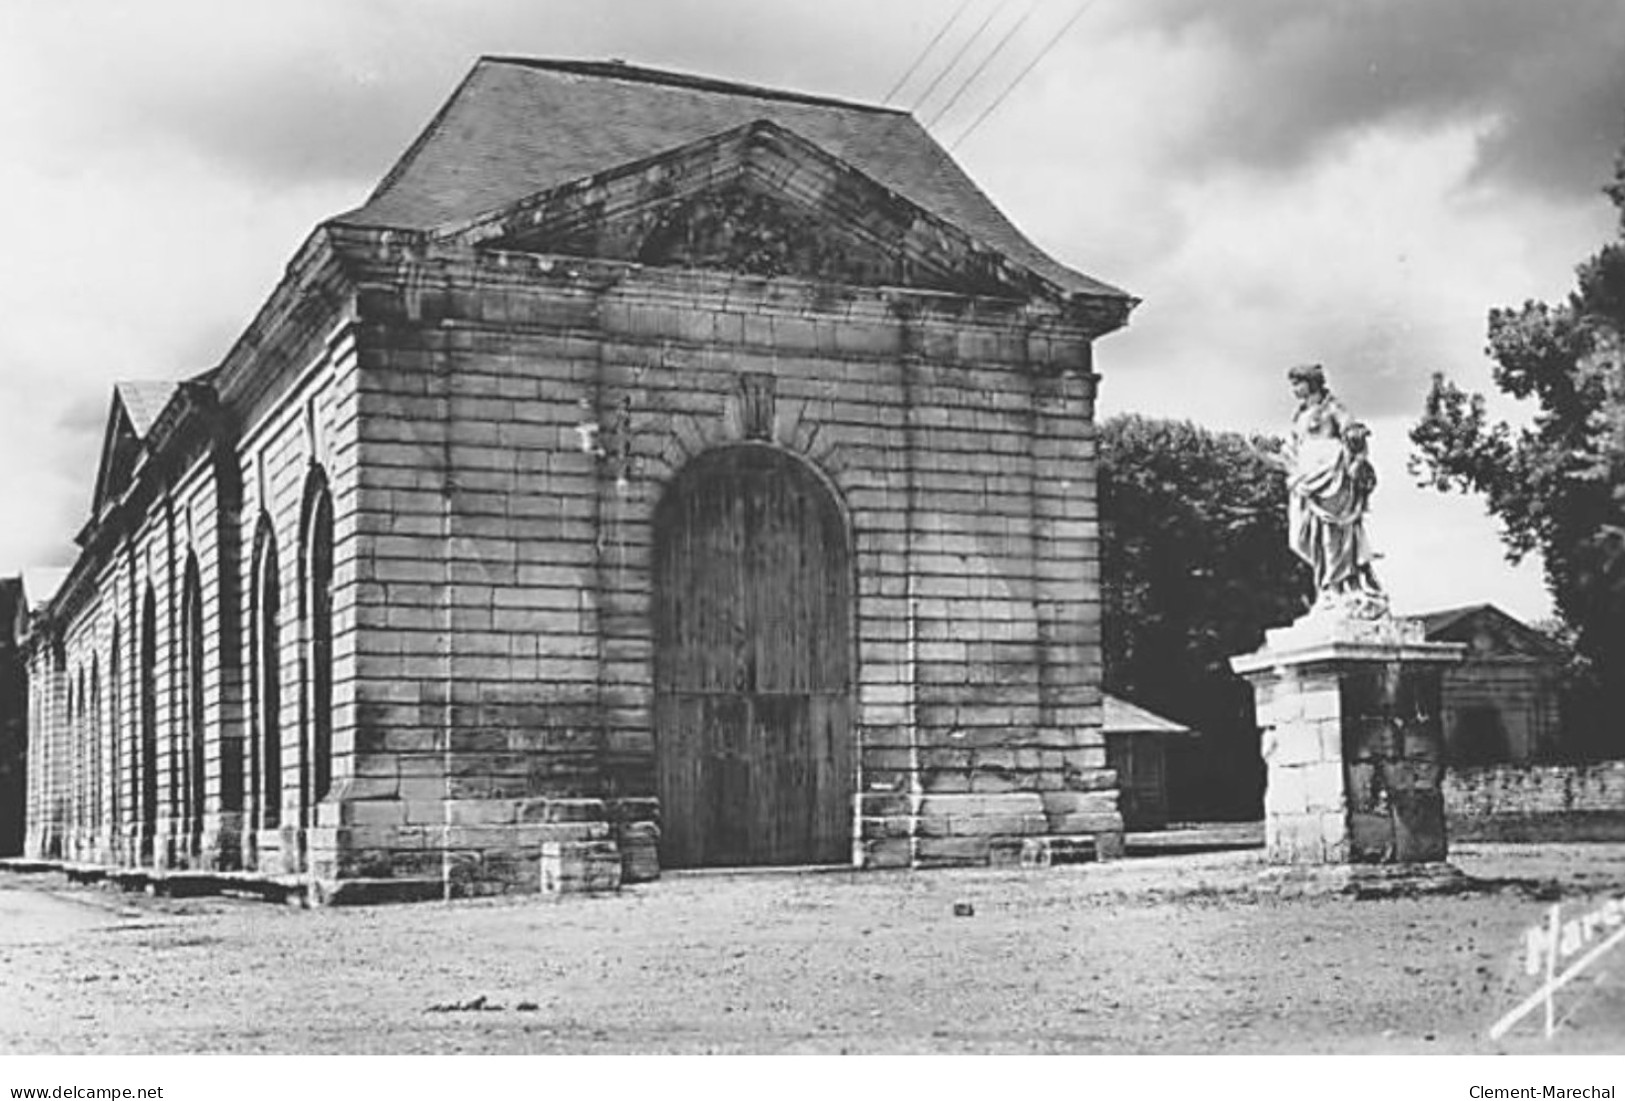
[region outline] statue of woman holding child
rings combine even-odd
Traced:
[[[1294,367],[1287,373],[1298,404],[1285,454],[1289,505],[1289,540],[1293,551],[1313,569],[1317,609],[1340,604],[1375,615],[1387,605],[1372,568],[1374,554],[1366,532],[1365,517],[1376,480],[1367,449],[1367,426],[1353,420],[1327,387],[1323,367],[1314,364]]]

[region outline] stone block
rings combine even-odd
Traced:
[[[1343,710],[1341,695],[1338,685],[1334,682],[1330,684],[1307,688],[1296,695],[1297,709],[1297,716],[1303,720],[1315,721],[1324,720],[1340,721]]]
[[[1268,711],[1270,725],[1279,727],[1292,725],[1303,719],[1303,709],[1301,696],[1297,692],[1293,691],[1290,682],[1278,687]]]
[[[1442,793],[1436,789],[1401,790],[1391,793],[1394,809],[1395,860],[1406,863],[1443,861],[1447,853],[1445,820]]]
[[[1345,863],[1351,859],[1351,853],[1346,815],[1340,812],[1322,812],[1318,817],[1321,842],[1321,859],[1327,863]]]
[[[660,819],[659,799],[651,797],[637,797],[606,800],[604,804],[607,817],[612,822],[658,823]]]
[[[649,882],[658,879],[660,874],[658,847],[660,836],[659,826],[651,821],[625,823],[617,827],[616,840],[620,851],[623,883]]]
[[[1391,859],[1396,847],[1392,820],[1390,814],[1362,810],[1351,811],[1348,817],[1348,845],[1351,859],[1363,862],[1383,862]]]
[[[910,835],[912,819],[906,816],[894,817],[865,817],[860,819],[860,836],[864,841],[891,838],[906,838]]]
[[[946,823],[947,836],[1019,836],[1043,834],[1049,830],[1049,820],[1041,814],[999,814],[968,817],[951,817],[947,819],[921,819],[921,832],[925,835],[933,824]]]
[[[1013,868],[1023,866],[1023,858],[1025,839],[1017,837],[995,837],[990,839],[988,853],[988,865],[995,868]]]
[[[1116,813],[1118,809],[1118,795],[1116,789],[1096,791],[1053,791],[1041,793],[1042,804],[1045,814],[1052,817],[1069,814],[1089,814]]]
[[[427,798],[408,801],[403,800],[406,823],[413,825],[443,825],[446,817],[445,804],[442,799]]]
[[[513,824],[517,819],[517,807],[512,800],[449,800],[445,805],[447,819],[451,825],[469,825],[473,826]]]
[[[526,829],[534,829],[540,839],[539,844],[551,841],[597,841],[614,837],[613,828],[609,823],[597,822],[579,822],[577,823],[549,823],[535,824],[519,828]]]
[[[1272,764],[1268,772],[1264,798],[1266,818],[1302,814],[1307,808],[1306,787],[1302,774],[1304,766],[1293,766],[1277,767]]]
[[[917,863],[921,866],[978,866],[987,864],[990,846],[990,838],[984,835],[976,836],[921,837],[915,843]]]
[[[1293,767],[1320,762],[1326,759],[1322,734],[1324,724],[1320,722],[1300,719],[1286,725],[1277,725],[1274,729],[1269,760],[1271,767]]]
[[[400,780],[394,769],[394,761],[387,761],[390,771],[384,775],[352,777],[342,782],[338,796],[342,801],[361,800],[385,800],[398,798]],[[381,763],[374,759],[368,763],[376,765]]]
[[[618,891],[621,884],[622,860],[614,841],[590,841],[586,842],[548,842],[543,845],[540,861],[541,888],[544,893],[593,893]]]
[[[398,799],[346,802],[331,808],[337,811],[337,821],[331,825],[376,826],[404,825],[407,821],[407,804]]]
[[[1026,838],[1022,843],[1020,862],[1023,867],[1042,868],[1093,861],[1099,858],[1096,837],[1056,836],[1047,836],[1040,838]]]
[[[996,815],[1022,815],[1043,813],[1042,799],[1035,791],[998,794],[928,794],[921,800],[918,813],[923,817],[976,817]]]
[[[934,769],[922,774],[920,781],[922,789],[928,793],[939,795],[954,795],[971,793],[971,778],[969,772],[962,770]]]
[[[1269,862],[1289,864],[1320,863],[1324,860],[1323,838],[1318,817],[1301,813],[1292,815],[1266,817],[1266,858]]]
[[[1323,812],[1340,811],[1345,807],[1345,774],[1342,765],[1335,761],[1325,761],[1316,764],[1306,765],[1296,770],[1301,780],[1304,803],[1306,810]]]
[[[1024,790],[1031,787],[1029,779],[1025,774],[1011,771],[977,768],[970,773],[970,792],[990,794],[1007,793]]]
[[[597,799],[551,799],[546,801],[544,821],[551,823],[601,822],[607,818],[604,800]]]
[[[1120,814],[1115,809],[1109,812],[1095,813],[1072,813],[1053,816],[1048,820],[1050,831],[1057,834],[1088,834],[1110,832],[1122,832],[1123,822]]]
[[[1037,745],[1042,748],[1062,750],[1078,748],[1078,740],[1075,734],[1069,730],[1057,728],[1040,728],[1035,732]]]
[[[1083,791],[1088,792],[1095,791],[1116,790],[1120,784],[1117,770],[1103,767],[1082,769],[1067,772],[1059,790]]]
[[[911,798],[907,793],[892,791],[877,792],[872,791],[860,793],[857,798],[859,816],[881,818],[912,814]]]
[[[870,869],[907,868],[911,866],[912,842],[904,837],[860,841],[855,847],[857,860],[861,867]]]

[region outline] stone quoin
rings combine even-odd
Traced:
[[[1058,263],[1027,242],[908,113],[613,64],[483,58],[363,206],[318,225],[241,337],[218,364],[181,382],[117,387],[77,564],[31,625],[27,853],[77,863],[292,877],[326,899],[552,890],[607,890],[675,866],[841,863],[873,868],[982,863],[1118,850],[1123,829],[1102,733],[1093,341],[1125,325],[1135,298]]]

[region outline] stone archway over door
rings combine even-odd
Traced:
[[[766,446],[740,445],[707,453],[688,465],[668,490],[654,518],[655,731],[662,821],[661,864],[670,867],[836,863],[850,860],[853,776],[851,643],[852,583],[850,545],[843,516],[831,492],[802,462]]]

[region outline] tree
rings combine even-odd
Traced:
[[[1621,213],[1619,237],[1577,267],[1576,287],[1560,305],[1528,301],[1521,307],[1490,310],[1487,354],[1494,360],[1494,384],[1505,393],[1534,407],[1530,424],[1520,429],[1488,417],[1485,400],[1437,374],[1411,438],[1417,449],[1411,468],[1424,484],[1441,490],[1482,493],[1501,526],[1509,557],[1516,561],[1537,550],[1544,558],[1546,582],[1562,620],[1572,629],[1582,671],[1566,708],[1571,734],[1583,750],[1615,756],[1625,751],[1620,730],[1608,731],[1603,720],[1625,706],[1625,375],[1625,159],[1622,155],[1607,193]]]
[[[1307,608],[1312,584],[1307,570],[1288,549],[1285,480],[1278,439],[1206,430],[1194,424],[1129,415],[1109,419],[1100,428],[1104,648],[1106,689],[1202,732],[1201,751],[1170,763],[1170,798],[1176,814],[1195,817],[1252,818],[1260,816],[1263,779],[1251,689],[1229,671],[1229,658],[1258,649],[1266,627],[1288,624]]]

